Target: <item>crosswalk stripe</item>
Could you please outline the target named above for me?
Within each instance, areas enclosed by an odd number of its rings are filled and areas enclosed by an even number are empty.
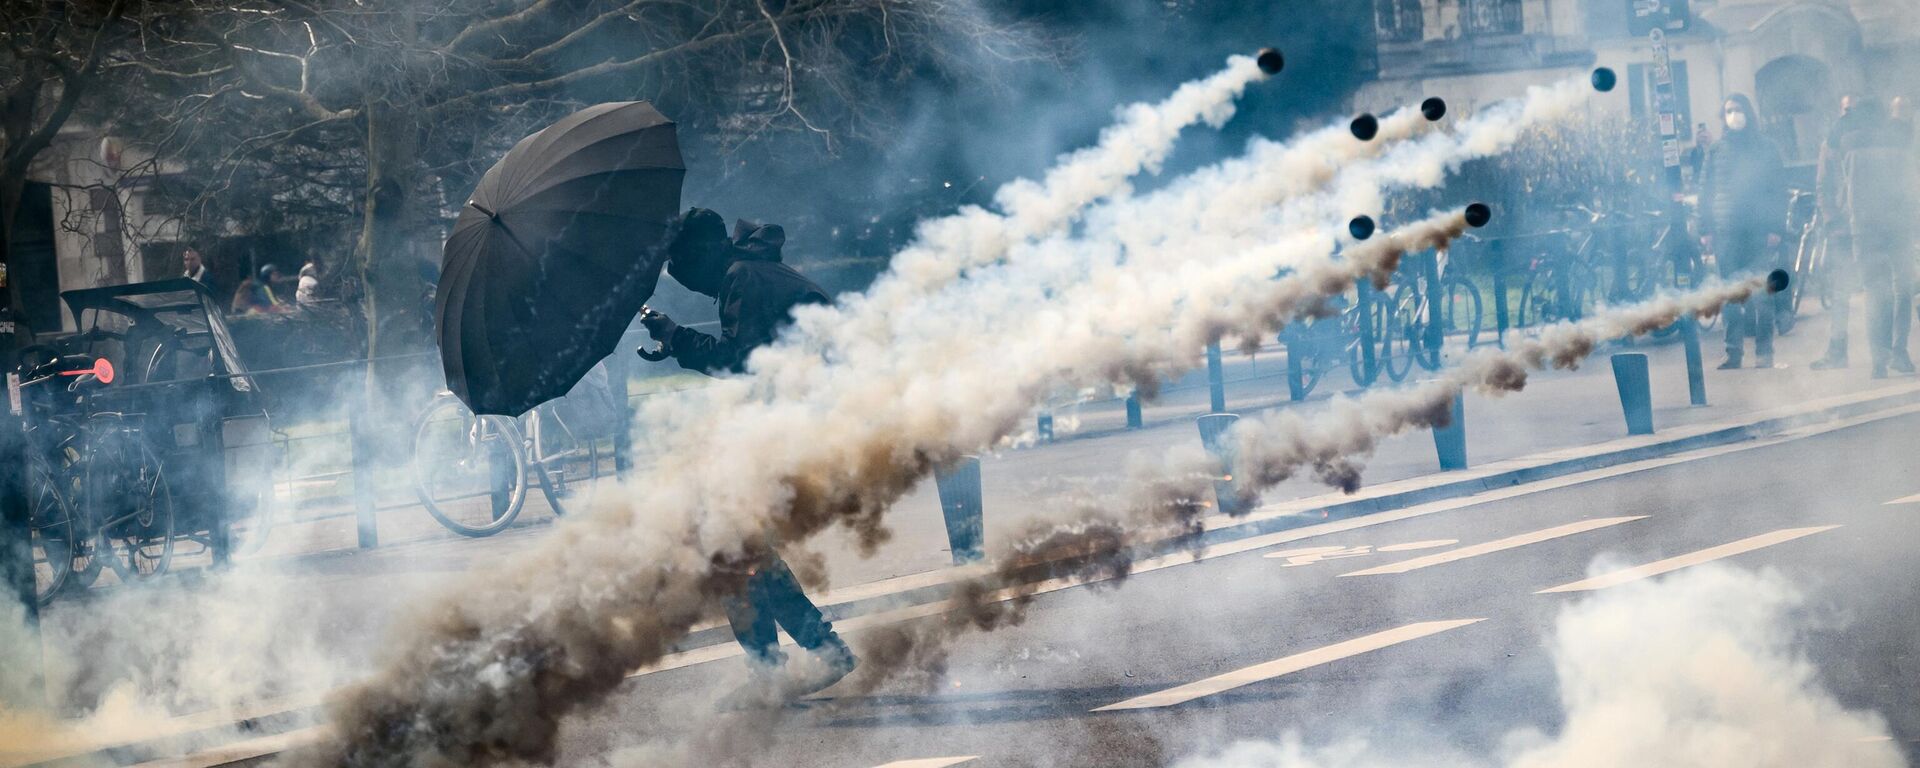
[[[1887,501],[1882,505],[1896,505],[1920,503],[1920,494],[1916,494]]]
[[[1536,594],[1542,594],[1599,590],[1771,546],[1840,527],[1835,525],[1784,529],[1727,543],[1643,565],[1615,571],[1598,576],[1538,591]]]
[[[1554,539],[1643,519],[1648,516],[1643,515],[1592,519],[1530,532],[1362,570],[1341,574],[1341,577],[1398,574],[1542,542]]]
[[[956,757],[947,757],[927,758],[903,760],[886,763],[875,768],[945,768],[976,760],[979,756],[958,756]]]
[[[1172,706],[1360,654],[1480,622],[1482,618],[1414,623],[1243,668],[1195,682],[1096,708],[1093,712],[1141,709]]]

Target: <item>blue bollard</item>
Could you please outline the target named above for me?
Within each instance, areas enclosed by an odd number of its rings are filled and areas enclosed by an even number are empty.
[[[1216,342],[1206,347],[1206,358],[1210,399],[1210,405],[1212,413],[1224,413],[1226,407],[1223,366],[1220,345]]]
[[[1701,347],[1699,321],[1697,317],[1689,315],[1679,320],[1685,354],[1689,389],[1690,403],[1694,406],[1704,406],[1708,405],[1704,381],[1704,367]]]
[[[1234,516],[1245,514],[1251,507],[1241,498],[1234,480],[1234,463],[1231,446],[1224,440],[1225,435],[1239,417],[1234,414],[1214,413],[1198,417],[1197,424],[1203,445],[1209,454],[1219,461],[1224,468],[1225,474],[1214,482],[1218,507],[1221,511]]]
[[[1043,444],[1054,442],[1054,418],[1050,410],[1039,413],[1036,426],[1037,442]]]
[[[1621,403],[1630,435],[1648,435],[1654,433],[1647,356],[1641,353],[1623,353],[1612,355],[1611,362]]]
[[[983,560],[983,511],[981,465],[977,456],[966,455],[936,475],[936,486],[950,543],[950,551],[954,564],[959,565]]]
[[[1130,393],[1126,399],[1126,416],[1128,429],[1142,429],[1144,424],[1142,405],[1138,392],[1136,391]]]
[[[1466,437],[1464,422],[1464,395],[1456,392],[1451,408],[1448,425],[1434,427],[1432,431],[1440,468],[1444,471],[1464,470],[1468,468]]]

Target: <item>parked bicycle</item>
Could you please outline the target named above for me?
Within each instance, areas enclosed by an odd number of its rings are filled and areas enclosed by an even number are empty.
[[[612,474],[612,450],[602,450],[601,439],[565,422],[552,403],[544,404],[518,418],[475,414],[449,391],[437,395],[416,423],[412,467],[419,501],[436,520],[455,533],[476,537],[489,536],[511,525],[525,505],[529,477],[537,483],[556,515],[565,515],[567,505],[589,505],[602,479]]]
[[[1329,316],[1304,319],[1283,327],[1278,340],[1287,347],[1290,394],[1292,400],[1304,400],[1327,374],[1342,367],[1346,368],[1355,384],[1362,387],[1370,386],[1379,377],[1379,366],[1374,354],[1376,340],[1382,337],[1386,327],[1384,310],[1371,287],[1363,284],[1350,296],[1344,295],[1329,301]]]
[[[1396,274],[1392,293],[1385,305],[1386,330],[1382,337],[1381,366],[1392,381],[1404,381],[1416,363],[1430,371],[1438,371],[1443,363],[1445,345],[1453,338],[1469,349],[1477,346],[1484,317],[1482,298],[1478,289],[1451,268],[1447,251],[1437,251],[1429,257],[1408,257]]]

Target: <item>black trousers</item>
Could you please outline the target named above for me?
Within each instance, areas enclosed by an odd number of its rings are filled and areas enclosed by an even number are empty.
[[[1875,365],[1885,365],[1896,351],[1903,352],[1907,349],[1913,315],[1914,271],[1911,236],[1897,230],[1857,227],[1854,236],[1854,250],[1861,283],[1867,294],[1868,320],[1868,345]]]
[[[1736,360],[1742,358],[1746,338],[1753,338],[1755,355],[1770,358],[1773,352],[1774,320],[1772,295],[1754,295],[1743,302],[1728,303],[1723,310],[1726,327],[1725,347],[1728,356]],[[1772,263],[1767,250],[1767,231],[1760,227],[1733,227],[1716,234],[1716,259],[1721,276],[1729,280],[1738,280],[1765,273]]]

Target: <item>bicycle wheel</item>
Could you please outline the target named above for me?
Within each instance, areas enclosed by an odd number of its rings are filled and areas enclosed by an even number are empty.
[[[530,463],[543,493],[557,516],[565,516],[570,505],[577,509],[590,509],[605,478],[612,476],[611,469],[602,467],[603,462],[611,459],[611,451],[601,452],[597,438],[581,436],[550,410],[543,418],[542,439],[548,444],[539,447],[540,461]]]
[[[37,600],[42,605],[46,604],[67,585],[76,565],[76,555],[80,549],[77,537],[78,530],[71,506],[60,492],[51,472],[43,461],[31,461],[28,476],[33,559]]]
[[[452,396],[441,396],[431,404],[416,426],[411,468],[420,502],[436,520],[453,532],[472,537],[484,537],[510,526],[523,506],[526,494],[527,464],[521,436],[513,420],[499,416],[477,416]]]
[[[90,469],[89,501],[93,502],[99,529],[99,552],[124,583],[146,580],[167,572],[173,554],[175,517],[170,488],[162,463],[138,432],[117,431],[113,446],[98,448],[88,457],[88,464],[107,463]]]
[[[1468,350],[1476,347],[1484,319],[1482,298],[1476,287],[1468,281],[1455,277],[1444,279],[1441,296],[1440,317],[1444,337],[1464,336]]]
[[[1327,335],[1324,329],[1342,323],[1340,318],[1309,320],[1287,326],[1280,334],[1278,340],[1284,345],[1288,359],[1290,386],[1294,388],[1289,394],[1295,399],[1303,399],[1309,395],[1331,367],[1339,362],[1326,359]],[[1297,381],[1290,381],[1297,375]]]
[[[1385,336],[1387,307],[1377,299],[1364,303],[1364,309],[1356,308],[1343,313],[1341,322],[1342,340],[1352,380],[1360,387],[1369,387],[1378,379],[1380,372],[1380,362],[1377,356],[1370,372],[1366,360],[1368,352],[1376,348]],[[1369,339],[1373,343],[1371,348],[1366,343]]]
[[[1404,381],[1411,371],[1421,341],[1419,336],[1421,332],[1419,317],[1420,305],[1410,286],[1402,285],[1395,290],[1391,301],[1386,332],[1381,344],[1382,354],[1381,366],[1391,381],[1396,382]]]

